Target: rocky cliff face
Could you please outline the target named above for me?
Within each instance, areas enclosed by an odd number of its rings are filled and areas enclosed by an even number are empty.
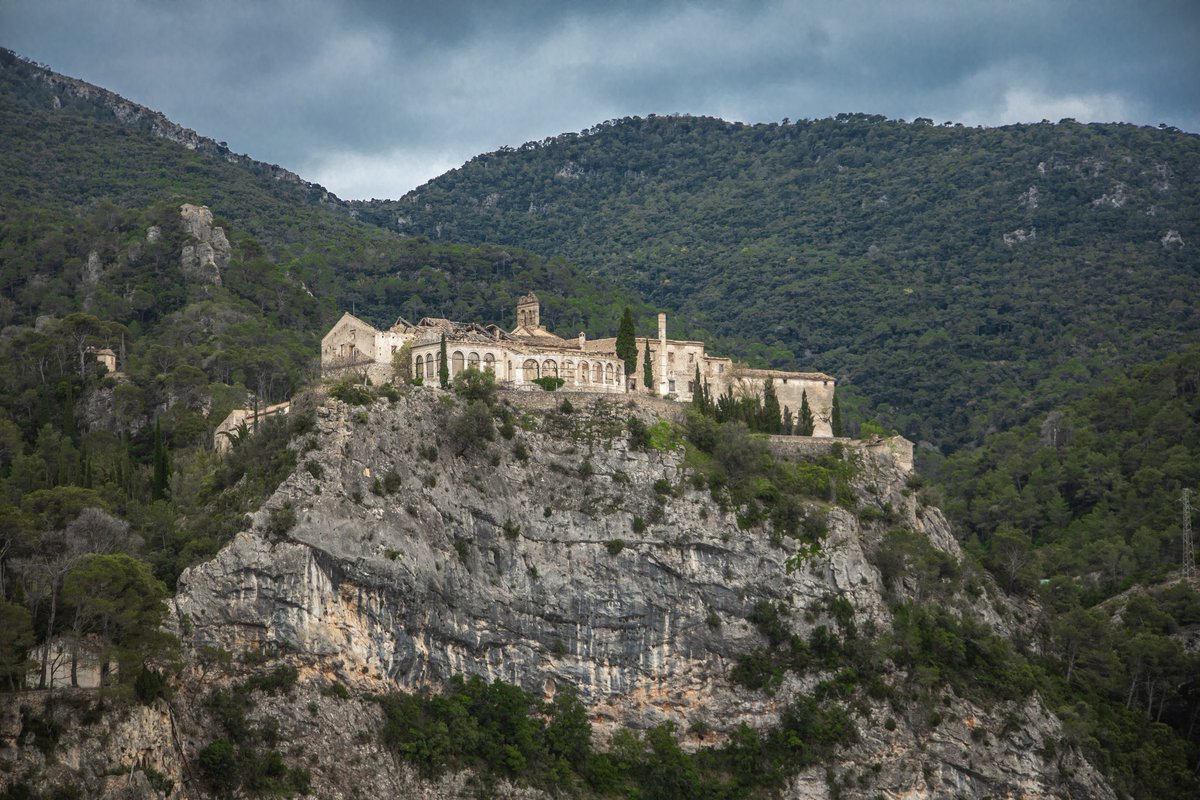
[[[203,653],[270,653],[300,669],[301,683],[292,698],[270,698],[254,712],[277,718],[292,756],[312,770],[313,794],[335,798],[394,791],[409,796],[461,796],[473,791],[464,775],[426,783],[379,749],[380,712],[364,693],[435,686],[462,672],[514,683],[549,698],[564,684],[578,688],[601,740],[621,726],[644,728],[665,720],[678,723],[687,748],[719,742],[740,722],[761,730],[774,725],[787,702],[828,675],[789,676],[773,695],[737,687],[729,679],[736,657],[762,644],[763,637],[745,620],[760,600],[778,601],[792,608],[786,623],[800,636],[829,624],[828,599],[847,599],[861,629],[887,630],[892,618],[873,555],[881,536],[846,509],[812,500],[804,513],[823,517],[828,530],[821,551],[792,573],[785,566],[800,546],[763,528],[739,529],[737,518],[691,484],[681,450],[641,452],[628,447],[623,422],[630,409],[604,400],[569,414],[521,411],[514,438],[465,449],[446,432],[463,404],[432,388],[417,388],[398,401],[357,409],[332,400],[315,406],[316,430],[296,442],[301,466],[255,516],[253,525],[211,560],[184,573],[173,606],[192,672],[172,704],[175,714],[133,722],[143,745],[135,755],[94,747],[89,764],[148,765],[196,791],[186,767],[212,732],[199,702]],[[924,711],[872,700],[857,710],[859,742],[828,764],[797,775],[783,793],[789,797],[1113,797],[1100,776],[1075,751],[1056,749],[1062,729],[1036,697],[986,708],[946,692],[933,725]],[[920,505],[904,485],[905,472],[885,456],[863,459],[854,487],[860,502],[887,509],[893,524],[912,528],[955,557],[961,555],[942,513]],[[994,629],[1005,630],[1004,616],[984,600],[977,605]],[[350,688],[351,698],[339,700],[318,691],[335,681]],[[488,790],[517,796],[531,791],[504,786]]]
[[[213,226],[213,216],[209,208],[185,203],[181,207],[181,214],[185,228],[192,241],[184,245],[181,254],[181,271],[186,279],[199,283],[220,286],[222,281],[221,274],[229,265],[232,249],[222,228]]]

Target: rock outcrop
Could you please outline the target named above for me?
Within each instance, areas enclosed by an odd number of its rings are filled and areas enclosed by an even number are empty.
[[[186,280],[198,283],[221,286],[221,274],[229,265],[232,249],[222,227],[213,227],[213,213],[205,206],[197,206],[185,203],[180,208],[185,229],[192,241],[184,245],[181,254],[181,270]]]
[[[759,600],[782,602],[793,610],[788,623],[802,636],[831,621],[822,609],[830,596],[850,601],[860,627],[889,628],[890,614],[870,552],[878,543],[848,510],[815,501],[807,508],[829,526],[821,553],[792,574],[785,565],[800,545],[759,530],[740,531],[736,516],[689,483],[680,451],[630,450],[621,424],[628,410],[607,400],[572,414],[529,415],[515,434],[524,452],[501,440],[461,456],[445,432],[456,411],[436,389],[417,389],[395,404],[379,402],[364,412],[333,401],[316,409],[318,446],[257,515],[256,524],[212,560],[183,574],[175,607],[193,629],[194,644],[237,650],[273,647],[290,653],[304,671],[366,691],[437,686],[456,673],[478,674],[551,696],[560,685],[574,685],[589,707],[598,733],[673,720],[682,731],[699,720],[712,730],[708,744],[742,722],[760,729],[776,724],[781,706],[816,680],[793,679],[774,695],[740,689],[728,680],[733,663],[763,640],[746,619]],[[882,791],[916,798],[958,792],[970,796],[1112,796],[1094,770],[1073,752],[1050,757],[1062,733],[1037,698],[987,710],[948,695],[943,724],[933,727],[879,705],[860,724],[864,738],[831,769],[855,774],[866,797]],[[880,456],[859,471],[859,494],[889,508],[900,524],[926,533],[934,546],[962,556],[940,511],[920,506],[905,486],[906,471]],[[829,797],[825,767],[798,776],[787,792],[794,797]],[[294,511],[297,522],[284,536],[265,535],[274,511]],[[981,617],[1003,631],[1002,615],[985,602]],[[1079,786],[1068,786],[1060,770],[1070,767]],[[890,731],[882,723],[893,714],[903,719]],[[393,491],[379,490],[386,476]]]
[[[832,626],[830,598],[848,601],[860,630],[887,631],[893,616],[876,558],[884,527],[862,524],[863,515],[817,499],[804,501],[803,514],[825,527],[821,550],[789,572],[788,560],[802,551],[799,541],[772,535],[768,525],[746,527],[691,480],[682,449],[637,451],[628,445],[624,418],[640,410],[602,398],[569,413],[533,410],[512,397],[513,439],[456,439],[450,432],[465,403],[433,388],[415,388],[397,401],[356,408],[331,400],[314,404],[315,428],[293,442],[300,465],[218,557],[184,572],[172,608],[187,664],[173,700],[123,717],[105,744],[74,727],[61,744],[76,775],[100,775],[94,796],[152,796],[165,777],[188,796],[206,796],[191,770],[200,749],[217,735],[202,701],[210,687],[233,679],[205,665],[208,653],[263,654],[300,670],[293,694],[260,697],[254,718],[276,719],[284,757],[310,770],[313,796],[471,797],[481,791],[468,774],[428,781],[381,748],[382,714],[369,693],[435,687],[462,673],[515,683],[547,699],[566,684],[576,688],[589,711],[599,741],[618,729],[676,722],[685,748],[718,744],[741,722],[761,731],[777,724],[783,707],[830,675],[790,673],[772,694],[739,687],[729,677],[737,658],[765,642],[746,617],[764,599],[791,609],[785,624],[804,638],[819,625]],[[781,793],[789,798],[1114,797],[1101,777],[1075,750],[1064,746],[1061,726],[1035,695],[987,707],[945,689],[935,708],[865,697],[853,713],[859,740],[828,762],[795,775]],[[860,507],[883,509],[891,526],[910,528],[956,559],[962,555],[941,512],[921,505],[906,484],[909,470],[880,449],[862,451],[853,487]],[[0,745],[20,754],[13,774],[60,770],[11,736]],[[1004,633],[1006,615],[984,598],[975,601],[984,622]],[[542,797],[538,791],[500,784],[486,788],[495,797]],[[321,690],[336,684],[350,688],[348,697]],[[907,677],[895,669],[887,680],[901,687]]]

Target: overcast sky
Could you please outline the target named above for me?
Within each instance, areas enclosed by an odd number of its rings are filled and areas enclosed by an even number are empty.
[[[282,165],[346,198],[393,198],[478,154],[632,115],[687,113],[751,122],[825,117],[850,111],[986,125],[1072,118],[1082,121],[1125,121],[1200,131],[1200,0],[891,0],[687,2],[550,0],[405,2],[290,0],[0,0],[0,44],[66,74],[103,86],[257,159]]]

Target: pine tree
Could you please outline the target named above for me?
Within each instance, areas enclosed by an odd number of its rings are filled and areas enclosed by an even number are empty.
[[[447,352],[447,341],[444,332],[441,336],[440,345],[438,374],[441,388],[445,389],[449,387],[449,370]]]
[[[647,338],[643,358],[643,380],[647,391],[653,392],[655,388],[654,385],[654,377],[650,349],[649,339]]]
[[[782,419],[780,405],[774,387],[773,379],[768,377],[764,384],[760,428],[764,432],[772,434],[779,433]]]
[[[797,435],[806,436],[812,436],[814,429],[814,418],[809,405],[806,391],[802,391],[802,401],[796,425],[797,429]]]
[[[844,436],[844,431],[838,398],[836,391],[832,400],[831,422],[832,434],[835,438]]]
[[[631,310],[627,305],[624,310],[616,338],[615,349],[617,356],[622,358],[625,364],[625,375],[632,375],[636,373],[637,353],[635,326]]]

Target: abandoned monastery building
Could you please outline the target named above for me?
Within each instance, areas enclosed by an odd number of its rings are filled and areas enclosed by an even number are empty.
[[[455,322],[444,318],[424,317],[414,325],[401,318],[385,332],[346,312],[321,341],[321,366],[324,377],[357,371],[377,382],[390,381],[394,374],[393,359],[407,347],[412,375],[429,382],[437,379],[442,340],[445,336],[449,372],[452,377],[469,367],[491,371],[502,388],[541,390],[534,380],[552,376],[564,382],[559,391],[620,394],[644,392],[642,360],[648,347],[654,384],[648,389],[661,397],[687,402],[692,399],[696,369],[714,397],[730,390],[737,396],[760,394],[770,378],[781,406],[798,412],[805,393],[813,416],[815,437],[832,437],[831,416],[836,379],[823,373],[749,369],[726,358],[707,355],[703,341],[667,339],[665,314],[658,314],[658,339],[637,338],[638,365],[632,374],[626,374],[624,361],[616,354],[616,337],[588,340],[582,331],[577,338],[564,339],[541,327],[539,299],[532,293],[519,298],[516,308],[516,327],[508,332],[496,325]]]

